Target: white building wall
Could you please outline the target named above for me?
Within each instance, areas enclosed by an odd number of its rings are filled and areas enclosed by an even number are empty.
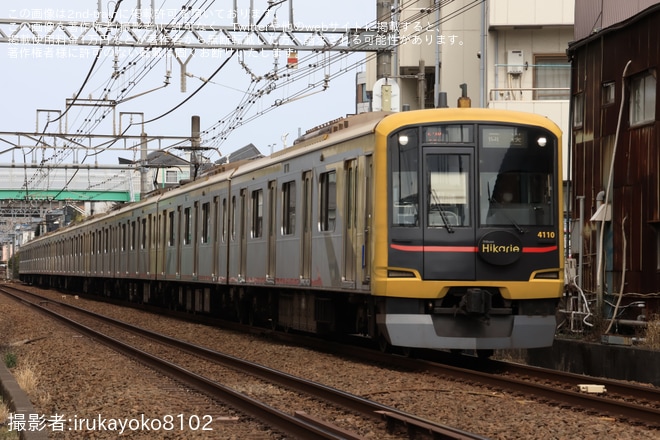
[[[572,38],[573,30],[569,27],[564,28],[546,28],[534,30],[519,30],[509,29],[491,30],[489,34],[488,47],[489,59],[488,68],[488,76],[489,101],[505,99],[518,100],[533,100],[533,94],[531,89],[535,87],[534,80],[534,72],[537,55],[556,55],[564,57],[568,44]],[[527,63],[527,67],[523,69],[520,75],[507,74],[510,61],[507,54],[511,51],[523,51],[523,62]],[[513,88],[517,89],[515,93],[502,89]]]
[[[459,85],[466,82],[473,107],[481,106],[531,112],[547,116],[560,126],[564,133],[564,176],[568,180],[566,155],[569,130],[569,99],[545,100],[535,100],[534,91],[535,84],[534,73],[536,58],[540,55],[564,56],[569,43],[574,39],[573,31],[575,0],[488,0],[484,5],[468,0],[456,0],[441,8],[439,13],[433,12],[420,18],[418,10],[435,4],[435,0],[419,0],[403,11],[399,23],[407,23],[409,30],[400,34],[404,37],[411,32],[410,26],[424,26],[437,21],[440,14],[440,24],[437,30],[425,32],[422,38],[423,45],[409,42],[401,46],[393,58],[393,62],[399,61],[399,73],[404,75],[417,74],[420,58],[424,59],[427,73],[435,69],[436,64],[440,63],[439,90],[447,93],[448,107],[455,107],[461,92]],[[418,108],[417,80],[413,78],[399,78],[402,104],[409,104],[411,109]],[[523,62],[528,64],[519,75],[508,75],[508,53],[513,50],[523,51]],[[375,79],[376,63],[368,63],[365,75],[368,90],[372,90]],[[427,44],[429,34],[438,43],[437,36],[442,37],[442,45]]]
[[[574,16],[575,0],[489,0],[489,22],[491,26],[541,26],[556,25],[573,26],[574,20]]]
[[[474,7],[474,2],[456,1],[442,8],[443,22],[441,26],[441,32],[445,37],[445,42],[440,46],[442,52],[439,91],[446,92],[449,107],[456,107],[458,99],[461,95],[460,85],[464,83],[468,85],[468,94],[472,101],[472,107],[480,107],[481,83],[481,65],[482,39],[485,10],[480,4]],[[465,6],[471,6],[467,10]]]

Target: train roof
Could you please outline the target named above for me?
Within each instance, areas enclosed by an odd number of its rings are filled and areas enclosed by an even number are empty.
[[[513,122],[526,125],[531,125],[542,126],[560,135],[562,130],[548,117],[533,113],[523,112],[510,110],[475,108],[439,108],[441,109],[423,110],[415,110],[404,112],[395,113],[385,118],[378,124],[377,132],[388,133],[396,128],[411,124],[430,123],[439,120],[446,122],[476,121],[509,123]]]
[[[185,184],[174,188],[159,196],[159,200],[176,196],[181,193],[205,187],[218,181],[231,179],[253,171],[262,168],[288,160],[311,151],[315,151],[337,143],[345,141],[374,132],[376,127],[390,112],[372,112],[356,115],[352,115],[332,121],[309,130],[295,141],[293,145],[267,156],[222,165],[211,170],[194,181]]]
[[[385,134],[402,126],[415,124],[436,122],[440,119],[447,122],[473,121],[478,120],[500,122],[516,122],[522,124],[543,126],[560,135],[561,131],[557,125],[548,118],[538,114],[505,110],[474,108],[445,108],[439,109],[414,110],[405,112],[371,112],[346,116],[310,129],[296,140],[293,145],[268,156],[228,163],[215,167],[195,180],[170,189],[154,193],[139,201],[126,204],[118,209],[91,217],[76,226],[88,224],[106,219],[141,207],[177,196],[183,193],[200,189],[223,180],[230,180],[236,177],[298,156],[309,152],[318,150],[334,144],[376,132]],[[55,231],[46,235],[54,235],[59,231]]]

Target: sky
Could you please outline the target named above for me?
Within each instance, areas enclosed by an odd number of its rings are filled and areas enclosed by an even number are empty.
[[[127,134],[139,135],[141,121],[148,121],[143,129],[150,136],[190,136],[192,115],[199,116],[204,146],[213,148],[206,154],[212,162],[252,142],[264,155],[291,144],[300,132],[355,111],[355,76],[364,69],[364,53],[331,63],[330,67],[309,72],[306,66],[322,63],[324,56],[299,52],[300,66],[293,72],[298,80],[287,85],[283,79],[273,81],[274,89],[266,94],[268,82],[264,77],[273,70],[276,61],[280,67],[286,64],[286,53],[276,57],[269,51],[256,56],[238,55],[228,60],[227,54],[197,51],[187,62],[186,92],[182,92],[181,66],[174,56],[158,53],[151,58],[140,56],[141,50],[107,48],[94,65],[97,47],[68,46],[64,48],[51,44],[29,45],[2,43],[0,47],[0,83],[4,92],[0,132],[43,132],[49,119],[55,119],[66,107],[66,100],[72,98],[84,86],[79,96],[86,99],[124,99],[115,110],[102,119],[100,110],[92,114],[89,107],[73,106],[57,123],[51,122],[45,130],[52,130],[62,123],[62,131],[107,135],[125,130]],[[328,2],[294,0],[294,22],[298,25],[336,27],[363,26],[375,20],[376,0],[335,0]],[[3,2],[0,8],[0,19],[66,21],[92,21],[100,2],[105,15],[116,4],[107,0],[23,0],[19,2]],[[233,0],[191,0],[186,3],[194,11],[209,7],[200,23],[214,25],[230,25]],[[117,158],[140,159],[134,144],[118,142],[109,149],[84,159],[102,164],[117,164]],[[150,7],[152,0],[124,0],[120,5],[120,22],[135,22],[135,9]],[[267,0],[238,0],[239,24],[247,24],[250,2],[259,13],[266,9]],[[156,7],[165,16],[179,14],[183,1],[154,0]],[[18,154],[3,141],[0,147],[0,163],[24,160],[23,154]],[[289,23],[289,2],[287,1],[265,19],[270,23],[275,17],[280,25]],[[51,161],[74,162],[72,153],[51,151],[36,153]],[[234,129],[228,118],[240,106],[244,107],[243,122]],[[169,148],[170,144],[150,144],[149,149]],[[325,91],[321,86],[327,73],[331,78]],[[257,97],[246,95],[246,90],[263,91]],[[34,145],[34,141],[22,137],[20,145]],[[81,149],[75,161],[83,159],[85,153]],[[190,54],[182,53],[179,60],[185,61]],[[225,65],[209,80],[225,60]],[[169,74],[169,84],[164,86]]]

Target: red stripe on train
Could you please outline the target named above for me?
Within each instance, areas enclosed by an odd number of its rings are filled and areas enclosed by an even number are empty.
[[[478,247],[472,246],[412,246],[392,244],[389,246],[393,249],[406,252],[433,252],[474,253],[478,252]],[[522,251],[524,253],[546,253],[555,251],[559,248],[556,246],[540,247],[524,247]]]

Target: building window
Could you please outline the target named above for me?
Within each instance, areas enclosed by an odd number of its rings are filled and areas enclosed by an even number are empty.
[[[319,229],[322,231],[334,231],[336,219],[336,171],[332,171],[321,174],[319,179],[320,191]],[[347,188],[347,196],[348,198],[351,194],[350,188]],[[348,206],[352,206],[352,201],[348,201]]]
[[[647,73],[647,74],[635,77],[631,79],[630,110],[630,125],[636,125],[655,120],[656,94],[656,79],[653,74]]]
[[[579,93],[573,96],[573,128],[580,128],[583,126],[584,108],[584,93]]]
[[[608,83],[603,83],[602,88],[602,98],[601,96],[603,106],[615,103],[615,82],[606,82]]]
[[[282,189],[283,214],[282,225],[282,235],[291,235],[295,233],[295,219],[296,197],[296,190],[295,181],[291,181],[283,184]]]
[[[570,72],[570,63],[565,56],[551,55],[553,56],[541,55],[535,55],[534,82],[535,86],[534,100],[569,100]]]
[[[178,182],[178,172],[175,170],[166,170],[165,173],[165,183],[170,184],[177,184]]]
[[[257,190],[252,192],[252,237],[257,238],[262,237],[263,229],[263,190]]]

